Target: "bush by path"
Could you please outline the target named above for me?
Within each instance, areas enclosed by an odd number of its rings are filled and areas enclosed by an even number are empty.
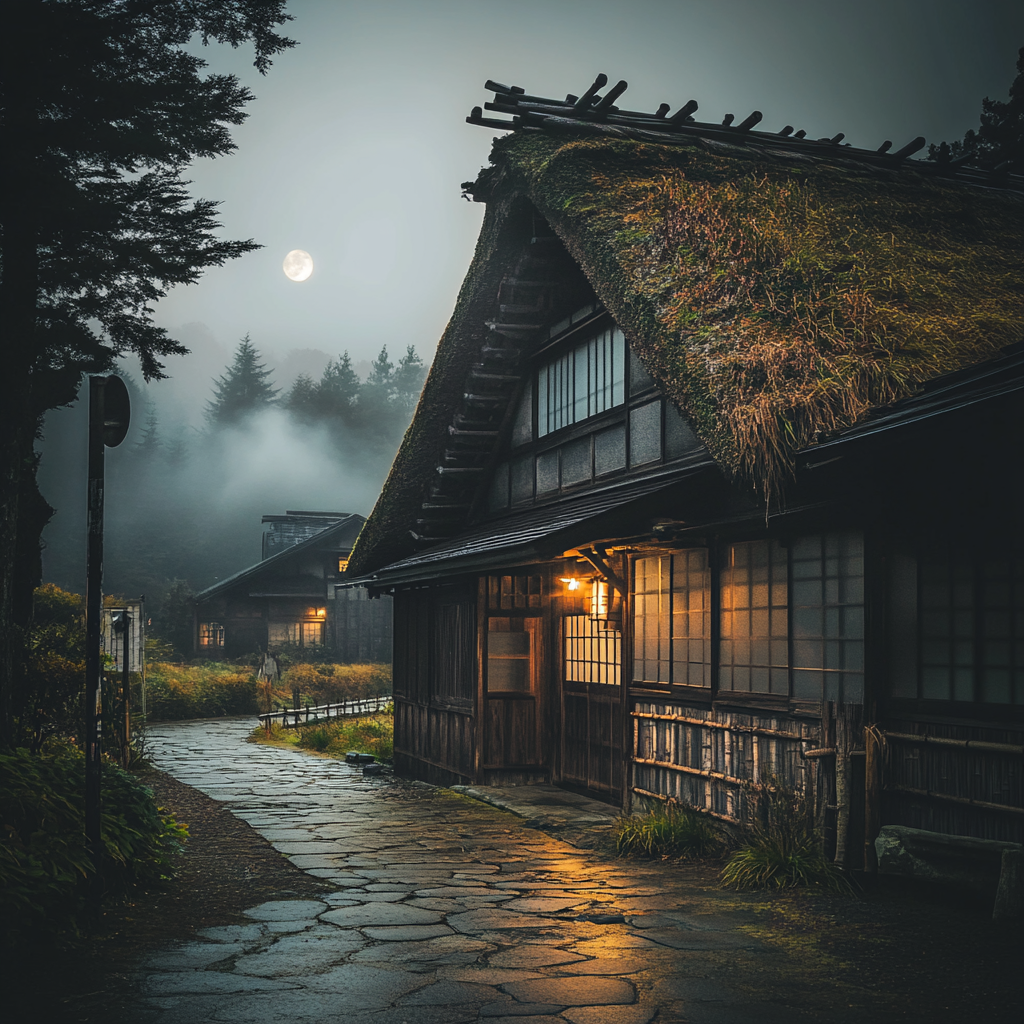
[[[34,755],[23,749],[0,757],[0,929],[0,946],[6,953],[24,942],[77,931],[85,916],[87,894],[95,873],[85,834],[84,807],[84,755],[71,745],[56,748],[52,753]],[[101,821],[104,855],[103,883],[107,892],[122,892],[131,884],[157,881],[171,872],[174,855],[181,849],[187,831],[157,807],[151,791],[130,774],[104,762],[102,769],[103,811]]]
[[[192,665],[181,665],[168,662],[153,662],[147,666],[147,715],[150,720],[175,720],[248,714],[257,714],[259,709],[257,680],[251,669],[218,662],[203,662]]]
[[[393,759],[393,740],[394,720],[392,713],[339,719],[297,728],[286,728],[274,723],[269,738],[263,726],[254,729],[250,739],[255,742],[270,742],[276,745],[285,745],[313,751],[333,757],[342,758],[350,751],[372,754],[378,761],[389,762]]]

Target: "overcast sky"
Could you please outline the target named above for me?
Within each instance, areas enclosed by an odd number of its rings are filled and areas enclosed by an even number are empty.
[[[484,208],[461,200],[459,186],[485,164],[494,131],[464,123],[470,108],[489,98],[482,85],[489,78],[548,95],[583,92],[598,72],[629,81],[628,107],[640,110],[697,99],[701,121],[762,109],[766,130],[790,123],[816,137],[843,131],[852,144],[876,147],[886,138],[900,146],[920,133],[932,141],[956,138],[977,124],[982,96],[1005,98],[1024,37],[1024,3],[987,0],[637,0],[616,3],[568,0],[292,0],[289,32],[298,42],[262,79],[251,67],[251,50],[206,50],[212,68],[234,70],[256,93],[248,121],[236,131],[237,153],[192,168],[195,194],[220,200],[225,235],[256,240],[266,247],[206,274],[199,285],[175,290],[158,306],[158,320],[195,349],[192,356],[171,361],[167,370],[178,380],[157,386],[153,397],[183,414],[198,413],[209,394],[209,377],[222,369],[238,339],[247,332],[277,370],[282,384],[304,369],[317,374],[325,358],[347,348],[357,362],[373,357],[385,343],[393,353],[412,343],[429,360],[448,317],[473,250]],[[282,258],[294,247],[311,252],[316,267],[310,280],[293,284],[281,271]]]

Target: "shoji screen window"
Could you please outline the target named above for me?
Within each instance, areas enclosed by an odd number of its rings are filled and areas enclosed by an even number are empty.
[[[710,578],[707,549],[692,549],[678,554],[638,559],[635,570],[634,622],[634,681],[641,682],[710,686]]]
[[[720,689],[789,695],[787,560],[786,552],[777,541],[760,540],[727,545],[722,552],[721,589]]]
[[[809,536],[798,539],[791,546],[792,643],[793,661],[793,697],[802,699],[862,703],[864,688],[864,560],[862,536],[858,532]]]

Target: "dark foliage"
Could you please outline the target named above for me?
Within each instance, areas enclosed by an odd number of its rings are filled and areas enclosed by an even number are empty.
[[[44,503],[34,503],[36,466],[31,453],[43,413],[74,399],[83,372],[107,370],[120,353],[137,354],[147,379],[162,376],[162,359],[185,349],[152,321],[153,306],[172,286],[196,282],[203,271],[257,247],[253,242],[218,239],[215,201],[190,198],[182,173],[191,159],[228,154],[233,148],[229,126],[240,124],[252,95],[232,75],[204,74],[205,63],[185,48],[194,37],[235,47],[251,40],[258,70],[265,72],[273,55],[294,44],[275,30],[287,20],[283,0],[165,0],[161,3],[114,0],[26,0],[6,7],[0,42],[0,346],[4,352],[8,398],[0,407],[0,614],[0,745],[10,742],[11,689],[20,640],[14,625],[19,597],[27,607],[33,573],[15,575],[15,566],[38,551],[40,533],[51,512]]]
[[[0,757],[0,947],[6,955],[22,943],[50,939],[63,932],[76,931],[83,919],[89,883],[95,872],[84,832],[84,757],[76,748],[67,746],[41,756],[31,755],[24,749]],[[127,773],[106,762],[102,767],[103,806],[101,829],[104,851],[103,887],[109,892],[120,892],[133,883],[157,881],[171,872],[173,855],[180,849],[186,831],[156,807],[151,791]]]
[[[15,742],[37,753],[48,736],[70,737],[78,733],[84,717],[83,701],[85,681],[85,609],[82,597],[48,583],[35,591],[33,618],[27,633],[26,663],[17,678],[13,704]]]
[[[276,403],[278,392],[272,385],[270,372],[260,360],[259,354],[247,334],[239,343],[233,362],[214,383],[214,398],[208,408],[208,418],[217,425],[237,424],[245,418]]]
[[[1010,87],[1008,101],[998,101],[985,98],[982,102],[981,124],[978,130],[968,130],[963,140],[929,146],[929,159],[944,163],[962,162],[992,170],[1002,168],[1018,173],[1024,173],[1024,47],[1021,47],[1016,64],[1017,75]]]

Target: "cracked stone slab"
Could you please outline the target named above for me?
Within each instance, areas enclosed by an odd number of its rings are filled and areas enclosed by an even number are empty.
[[[503,929],[514,929],[537,928],[546,923],[553,924],[561,923],[538,915],[518,914],[498,908],[481,908],[463,913],[449,916],[448,923],[459,932],[474,933]]]
[[[203,969],[252,949],[252,943],[228,943],[212,942],[191,942],[151,956],[144,960],[143,970],[167,972]]]
[[[502,990],[522,1002],[556,1003],[562,1006],[590,1006],[622,1004],[632,1004],[635,1000],[635,990],[629,982],[619,979],[588,977],[573,977],[569,978],[549,978],[509,983],[502,986]]]
[[[519,1024],[528,1024],[539,1019],[543,1016],[558,1014],[563,1008],[561,1004],[521,1003],[517,1003],[510,1001],[497,1001],[480,1007],[480,1019],[492,1019],[496,1018],[514,1020]],[[523,1019],[529,1017],[529,1022]],[[552,1016],[551,1019],[559,1019]]]
[[[407,925],[376,927],[365,927],[361,929],[362,933],[372,940],[379,941],[413,941],[424,940],[453,934],[452,929],[442,923],[432,925]]]
[[[494,987],[456,982],[449,980],[440,980],[417,990],[401,1000],[401,1005],[412,1006],[456,1006],[466,1004],[481,1004],[496,998],[498,993]]]
[[[494,967],[503,967],[529,969],[534,969],[583,961],[584,957],[576,953],[550,946],[537,944],[524,944],[513,949],[509,949],[489,957],[489,966]]]
[[[300,921],[306,919],[315,919],[319,914],[328,909],[328,904],[319,901],[305,900],[283,900],[279,901],[270,901],[253,908],[244,911],[245,915],[259,921],[272,922],[289,921]]]
[[[574,1024],[649,1024],[657,1011],[657,1006],[647,1006],[634,1005],[630,1006],[609,1006],[568,1008],[563,1014],[563,1018]]]
[[[321,915],[321,919],[342,928],[352,928],[370,926],[424,925],[442,923],[442,914],[403,904],[387,903],[369,903],[329,910]]]

